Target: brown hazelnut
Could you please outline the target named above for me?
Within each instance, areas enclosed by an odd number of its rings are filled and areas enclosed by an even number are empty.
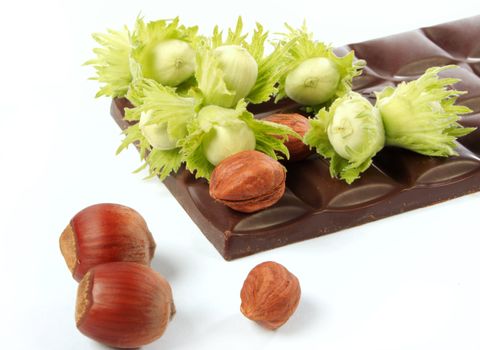
[[[291,316],[295,311],[299,303],[301,292],[298,279],[283,266],[275,262],[271,262],[262,263],[253,268],[248,275],[243,285],[241,292],[241,312],[248,318],[269,329],[276,329],[283,325]]]
[[[83,277],[92,267],[106,263],[120,261],[136,262],[149,266],[155,251],[155,242],[144,219],[137,211],[122,205],[110,203],[103,203],[90,206],[77,213],[71,220],[60,237],[60,249],[75,280],[80,281]]]
[[[284,167],[281,164],[270,157],[258,151],[244,151],[235,154],[225,159],[216,166],[211,177],[209,191],[211,197],[220,202],[237,211],[248,213],[257,211],[271,206],[277,202],[282,196],[285,190],[285,183],[286,175]]]
[[[284,125],[289,127],[298,134],[303,137],[308,130],[310,126],[307,118],[297,113],[290,113],[288,114],[273,114],[263,119],[263,120],[272,122]],[[290,155],[289,161],[298,161],[304,159],[313,153],[306,144],[304,144],[302,140],[295,137],[289,136],[284,144],[288,148]]]
[[[175,311],[171,288],[168,282],[159,274],[145,265],[129,262],[115,262],[95,266],[83,277],[78,287],[75,317],[77,328],[85,335],[95,340],[111,347],[122,348],[136,348],[152,342],[162,336]]]

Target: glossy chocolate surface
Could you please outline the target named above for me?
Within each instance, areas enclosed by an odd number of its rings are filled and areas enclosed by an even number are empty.
[[[370,98],[373,92],[402,81],[415,79],[431,66],[450,64],[455,64],[460,67],[441,74],[463,79],[455,88],[470,91],[459,98],[458,103],[469,106],[475,112],[463,118],[462,125],[479,127],[474,133],[459,139],[458,157],[444,158],[425,157],[405,150],[387,147],[375,157],[373,166],[351,185],[330,177],[327,162],[315,155],[305,160],[287,165],[287,189],[282,199],[274,206],[254,214],[242,214],[214,201],[209,195],[207,181],[197,180],[184,169],[166,179],[165,184],[204,234],[227,261],[233,259],[373,221],[378,219],[447,200],[480,190],[480,41],[480,16],[466,19],[338,48],[336,53],[341,54],[353,48],[357,57],[367,60],[368,65],[363,74],[354,81],[354,89]],[[296,111],[296,106],[288,100],[277,104],[269,103],[252,107],[252,111],[260,118],[272,113]],[[124,129],[128,124],[122,119],[123,109],[129,101],[118,99],[112,103],[112,114],[119,125]]]

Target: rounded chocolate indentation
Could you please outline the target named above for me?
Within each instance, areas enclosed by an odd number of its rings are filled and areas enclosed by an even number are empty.
[[[357,56],[367,61],[369,67],[379,75],[386,78],[398,76],[409,77],[414,78],[424,72],[424,70],[432,65],[441,65],[454,62],[453,58],[444,50],[427,38],[420,30],[394,35],[388,37],[350,45],[351,48],[354,49]]]
[[[446,159],[441,163],[434,167],[426,171],[416,179],[418,184],[436,184],[452,182],[480,168],[480,159],[472,155],[471,157],[454,157]]]
[[[210,196],[208,182],[204,179],[195,179],[193,175],[191,175],[190,181],[186,181],[183,185],[187,191],[193,204],[193,207],[189,210],[193,210],[195,209],[199,211],[203,217],[207,219],[211,226],[219,230],[230,229],[235,225],[238,220],[245,215],[245,214],[231,210],[223,204],[216,201]]]
[[[399,190],[399,185],[391,178],[386,175],[374,166],[370,168],[357,180],[349,185],[345,181],[332,178],[329,172],[328,162],[319,158],[307,160],[289,168],[287,178],[287,186],[304,202],[314,208],[317,212],[326,209],[348,209],[362,205],[369,205],[374,201],[379,200],[390,193]]]
[[[393,177],[397,181],[405,184],[409,187],[443,184],[452,182],[477,169],[480,168],[480,159],[468,149],[459,144],[456,150],[460,155],[449,157],[432,157],[419,154],[403,149],[392,147],[388,147],[381,151],[376,158],[376,164],[387,174]]]
[[[395,73],[395,78],[402,80],[407,80],[414,79],[425,72],[428,68],[436,66],[443,66],[451,64],[455,64],[457,62],[446,56],[435,56],[433,57],[428,57],[410,62],[400,67]]]
[[[464,146],[472,152],[478,157],[480,157],[480,142],[477,140],[480,140],[480,113],[475,115],[470,115],[462,117],[460,124],[466,127],[474,127],[478,129],[469,134],[458,139],[458,141]]]
[[[240,220],[233,230],[236,232],[241,232],[252,231],[270,228],[277,225],[285,224],[302,216],[308,212],[308,208],[303,205],[303,204],[291,191],[287,190],[280,201],[274,206],[252,214]]]
[[[299,162],[289,164],[287,175],[287,187],[302,201],[314,209],[321,209],[323,204],[322,195],[322,187],[329,186],[332,181],[328,169],[328,165],[326,161],[317,157],[312,157],[312,158]]]
[[[394,190],[395,188],[392,184],[388,183],[366,183],[368,184],[357,186],[353,186],[347,190],[340,193],[336,196],[332,198],[328,205],[329,208],[347,208],[360,205],[369,203],[375,200],[383,197]]]
[[[467,18],[459,21],[455,21],[428,28],[423,28],[423,31],[426,36],[437,45],[455,56],[465,58],[480,58],[480,42],[474,39],[480,37],[480,16],[474,16],[476,17]]]

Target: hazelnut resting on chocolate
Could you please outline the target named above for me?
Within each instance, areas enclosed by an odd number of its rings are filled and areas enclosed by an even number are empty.
[[[295,113],[284,114],[278,113],[280,114],[273,114],[263,119],[263,120],[272,122],[284,125],[289,127],[298,134],[303,137],[308,130],[310,126],[307,118],[302,115]],[[314,153],[302,140],[292,136],[288,136],[288,137],[284,144],[288,148],[290,155],[289,161],[298,161],[304,159]]]
[[[237,211],[248,213],[257,211],[271,206],[277,202],[282,196],[285,190],[285,185],[286,173],[284,168],[280,163],[268,156],[258,151],[244,151],[235,154],[225,159],[216,166],[211,177],[209,191],[211,197]]]

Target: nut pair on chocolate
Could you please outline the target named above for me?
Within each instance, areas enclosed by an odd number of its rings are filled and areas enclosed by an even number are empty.
[[[251,150],[237,153],[225,159],[216,166],[211,176],[209,188],[210,196],[216,200],[237,211],[248,213],[255,212],[269,207],[278,202],[285,192],[286,171],[284,167],[277,161],[261,152]],[[308,119],[300,114],[274,114],[264,119],[264,120],[288,126],[300,136],[304,136],[309,127]],[[290,137],[284,143],[288,150],[290,155],[289,161],[298,161],[306,158],[313,152],[303,143],[301,139]]]
[[[75,280],[79,281],[77,293],[75,318],[77,327],[83,334],[105,345],[120,348],[135,348],[148,344],[161,337],[175,312],[171,287],[166,279],[149,267],[154,254],[156,245],[143,217],[133,209],[117,204],[98,204],[86,208],[74,216],[60,237],[60,248],[67,265]],[[247,277],[241,291],[241,312],[248,318],[269,329],[276,329],[285,323],[297,308],[300,298],[300,288],[298,279],[280,264],[273,262],[264,262],[253,269]]]

